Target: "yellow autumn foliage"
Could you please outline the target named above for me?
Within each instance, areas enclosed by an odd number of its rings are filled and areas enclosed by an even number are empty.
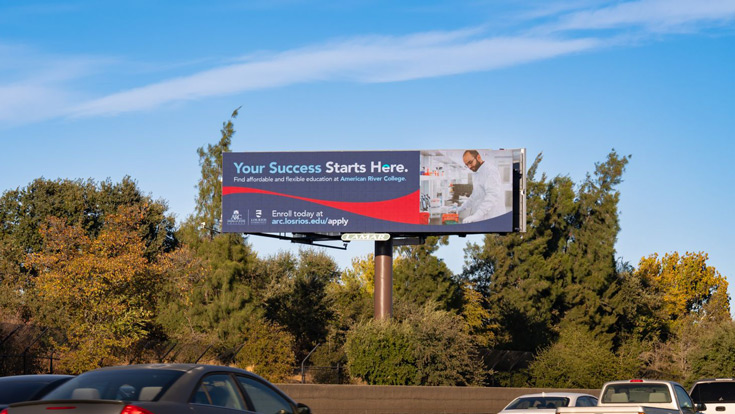
[[[153,317],[154,303],[153,297],[162,269],[145,257],[145,245],[138,231],[145,214],[144,207],[121,207],[116,214],[107,216],[105,225],[97,236],[92,238],[78,225],[68,226],[63,220],[51,217],[41,228],[44,245],[42,250],[28,256],[28,261],[38,272],[33,291],[29,292],[41,305],[40,322],[61,332],[65,339],[56,344],[57,351],[61,354],[60,367],[63,371],[77,373],[103,365],[121,362],[124,351],[147,334],[146,328]]]
[[[728,281],[714,267],[707,265],[708,255],[702,252],[696,253],[687,252],[683,256],[676,252],[670,254],[666,254],[661,258],[656,254],[641,259],[636,274],[643,281],[651,286],[654,292],[660,296],[662,301],[661,307],[664,317],[674,324],[688,317],[716,321],[729,318],[730,312],[729,297],[727,293]]]

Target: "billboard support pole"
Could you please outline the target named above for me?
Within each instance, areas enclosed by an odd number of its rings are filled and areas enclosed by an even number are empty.
[[[375,270],[374,303],[374,317],[377,321],[392,317],[392,308],[393,264],[392,260],[393,248],[393,243],[392,238],[385,241],[375,241]]]

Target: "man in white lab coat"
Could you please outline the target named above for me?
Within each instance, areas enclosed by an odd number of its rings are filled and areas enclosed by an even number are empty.
[[[472,192],[468,200],[463,203],[457,210],[461,217],[464,216],[461,223],[470,223],[488,219],[503,214],[505,211],[501,195],[501,181],[500,174],[496,166],[484,160],[477,150],[466,150],[463,155],[463,163],[473,172]]]

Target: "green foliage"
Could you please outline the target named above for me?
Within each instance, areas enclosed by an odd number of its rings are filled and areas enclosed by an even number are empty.
[[[435,304],[429,303],[422,307],[407,304],[396,311],[398,320],[369,321],[356,325],[348,334],[345,348],[351,375],[373,385],[477,385],[481,382],[482,370],[480,361],[474,350],[474,345],[462,318],[449,312],[434,309]]]
[[[222,199],[222,154],[229,151],[233,136],[235,132],[233,121],[238,115],[239,107],[231,115],[230,119],[223,123],[220,140],[216,144],[198,148],[197,152],[201,169],[201,176],[197,186],[198,190],[194,216],[189,219],[189,224],[209,234],[210,239],[220,228],[220,222]]]
[[[660,314],[661,304],[661,299],[651,286],[649,280],[642,278],[630,268],[623,267],[618,270],[618,281],[611,287],[617,290],[615,294],[610,296],[609,301],[610,308],[617,320],[612,331],[620,333],[613,341],[616,346],[626,339],[653,343],[667,340],[671,334],[669,326]]]
[[[402,299],[420,305],[430,302],[438,303],[443,309],[460,311],[462,305],[461,298],[461,286],[443,261],[434,255],[438,248],[448,243],[447,236],[441,237],[428,237],[425,243],[420,245],[403,246],[396,249],[398,253],[394,260],[393,277],[393,286],[396,299]]]
[[[696,344],[687,356],[692,370],[688,373],[686,383],[690,384],[701,378],[712,378],[735,377],[735,323],[729,320],[715,323],[698,329],[699,333],[696,337]]]
[[[345,347],[348,360],[348,368],[351,375],[362,380],[371,385],[415,385],[418,374],[418,369],[416,365],[416,358],[413,354],[410,327],[406,325],[387,320],[383,321],[370,320],[355,327],[348,335]]]
[[[418,369],[416,385],[481,385],[483,374],[483,369],[481,361],[475,350],[475,344],[472,337],[468,332],[465,320],[452,312],[436,309],[437,304],[429,303],[422,307],[412,304],[406,304],[406,308],[402,310],[398,307],[396,314],[403,319],[402,323],[411,327],[413,351]]]
[[[141,192],[134,180],[125,176],[121,182],[115,184],[109,180],[97,184],[94,180],[70,180],[66,179],[50,180],[39,178],[30,183],[27,187],[5,192],[0,200],[0,219],[2,223],[2,237],[11,239],[21,249],[28,251],[38,251],[42,246],[42,237],[39,230],[49,217],[56,217],[63,220],[67,225],[78,225],[91,237],[95,237],[103,227],[107,215],[117,213],[119,206],[145,206],[146,215],[137,231],[146,245],[146,253],[150,258],[158,253],[171,250],[176,244],[173,234],[173,218],[165,216],[167,207],[164,201],[155,201]]]
[[[108,180],[98,184],[92,180],[70,180],[66,179],[50,180],[42,178],[36,179],[26,187],[4,192],[0,200],[0,296],[0,306],[24,320],[36,318],[25,299],[18,292],[33,290],[36,272],[28,264],[26,257],[28,253],[42,252],[46,247],[41,230],[51,216],[57,218],[60,224],[77,228],[93,241],[104,228],[111,216],[116,214],[121,206],[140,209],[145,215],[138,219],[135,234],[143,242],[145,259],[154,262],[161,253],[172,250],[177,244],[173,231],[174,219],[166,214],[167,207],[164,201],[155,201],[143,194],[131,178],[125,177],[120,183],[113,183]]]
[[[278,356],[273,356],[271,368],[258,368],[268,375],[280,376],[284,362],[290,365],[293,361],[293,354],[280,352],[282,343],[291,343],[292,339],[277,326],[265,321],[262,299],[262,291],[267,282],[266,274],[262,270],[262,263],[240,234],[219,234],[219,218],[221,214],[221,187],[222,153],[228,151],[235,131],[233,123],[239,112],[235,109],[229,121],[223,123],[219,142],[197,149],[201,171],[194,215],[190,216],[177,233],[185,248],[169,259],[177,263],[178,274],[169,274],[168,282],[160,293],[158,307],[159,311],[158,320],[168,334],[181,342],[195,342],[207,346],[211,345],[223,363],[228,363],[233,350],[240,348],[239,362],[251,364],[254,355],[270,352],[278,352]],[[266,336],[263,332],[271,332],[275,347],[269,351],[262,341]]]
[[[555,343],[541,352],[529,367],[531,376],[534,380],[535,386],[540,387],[581,388],[593,389],[600,388],[604,382],[621,378],[617,360],[615,355],[610,348],[610,342],[597,336],[584,326],[576,325],[569,325],[561,330],[559,340]]]
[[[374,257],[371,253],[366,256],[353,259],[351,268],[344,270],[338,279],[331,281],[326,287],[327,299],[334,316],[329,320],[327,339],[326,343],[315,351],[311,358],[314,365],[321,366],[328,366],[345,365],[346,357],[343,347],[348,332],[357,323],[371,319],[373,315],[373,297]]]
[[[253,314],[259,315],[263,313],[254,291],[250,286],[252,280],[258,278],[259,261],[249,245],[245,244],[240,236],[228,234],[200,241],[190,257],[182,259],[182,264],[192,265],[186,273],[182,272],[185,282],[174,277],[167,289],[168,294],[160,299],[159,306],[160,311],[158,320],[170,335],[183,340],[193,335],[208,344],[214,344],[218,350],[222,351],[236,346],[242,342],[241,328],[249,323]],[[189,287],[190,291],[182,292],[181,286]]]
[[[523,234],[487,235],[483,246],[470,246],[465,253],[469,258],[467,270],[464,274],[485,297],[489,313],[488,324],[494,327],[492,333],[502,347],[518,350],[534,351],[552,344],[562,321],[582,324],[592,328],[597,332],[613,332],[621,312],[611,308],[618,284],[614,254],[614,245],[619,229],[617,210],[619,194],[615,187],[619,184],[629,157],[621,157],[612,150],[605,162],[596,164],[595,174],[587,176],[577,191],[573,182],[567,177],[557,177],[550,180],[544,175],[538,180],[534,177],[542,156],[537,157],[528,172],[527,189],[527,232]]]
[[[248,324],[243,327],[243,342],[236,356],[236,365],[256,373],[273,382],[283,382],[292,374],[295,363],[295,357],[292,350],[294,339],[292,335],[279,326],[269,322],[263,318],[253,316]]]
[[[300,250],[298,260],[289,253],[281,254],[266,260],[266,267],[271,278],[264,300],[264,306],[267,318],[285,329],[295,337],[294,352],[298,360],[303,359],[318,344],[326,341],[328,330],[328,324],[333,316],[326,290],[327,286],[338,275],[337,266],[333,259],[324,253],[308,249]]]
[[[341,273],[340,278],[329,283],[327,287],[327,295],[335,313],[334,326],[338,331],[345,331],[357,322],[372,317],[373,309],[374,255],[369,253],[366,257],[353,259],[351,268],[345,270]]]

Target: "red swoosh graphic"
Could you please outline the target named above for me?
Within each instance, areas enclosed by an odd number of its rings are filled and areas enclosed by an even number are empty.
[[[222,187],[222,196],[232,194],[265,194],[291,198],[310,202],[373,218],[389,221],[411,224],[419,224],[419,205],[420,195],[418,190],[407,195],[394,199],[371,202],[344,202],[313,199],[297,196],[273,192],[266,190],[242,187]]]

